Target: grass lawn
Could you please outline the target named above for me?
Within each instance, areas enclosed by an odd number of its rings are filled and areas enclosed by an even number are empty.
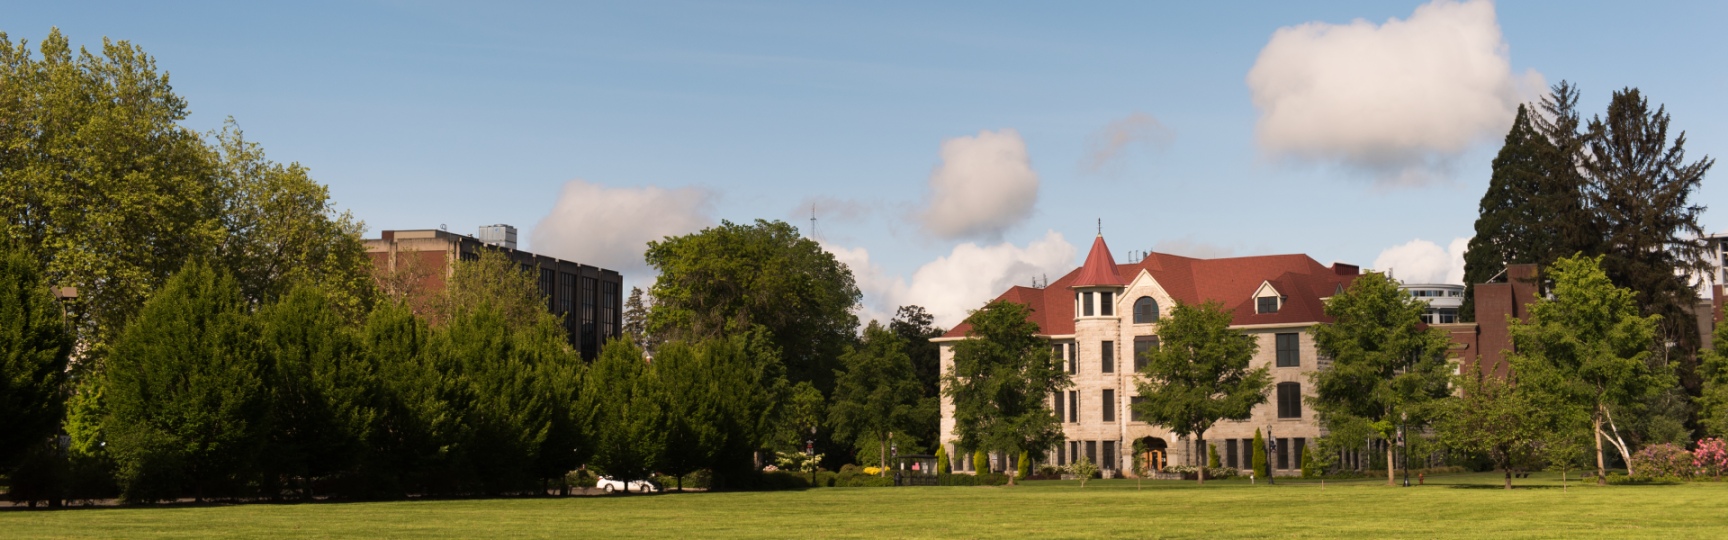
[[[1141,490],[1133,480],[1092,481],[1083,489],[1075,482],[1031,482],[1020,487],[830,488],[797,492],[668,494],[664,495],[369,503],[77,509],[53,511],[0,511],[0,537],[332,537],[377,536],[427,538],[520,537],[653,538],[814,537],[1000,537],[1033,538],[1096,537],[1611,537],[1728,538],[1728,483],[1560,488],[1558,475],[1544,473],[1515,481],[1516,491],[1502,491],[1498,474],[1469,474],[1430,478],[1427,486],[1391,489],[1371,480],[1317,482],[1281,480],[1278,486],[1250,485],[1245,480],[1213,481],[1200,488],[1191,482],[1147,481]]]

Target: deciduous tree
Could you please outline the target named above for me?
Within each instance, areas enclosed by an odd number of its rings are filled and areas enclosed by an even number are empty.
[[[922,397],[904,341],[892,331],[873,321],[867,327],[860,345],[850,348],[841,358],[842,370],[835,374],[837,380],[834,397],[829,407],[829,422],[839,440],[852,442],[856,448],[875,447],[880,468],[888,469],[888,445],[893,434],[921,431],[919,409]]]
[[[1310,329],[1319,353],[1332,359],[1332,367],[1311,374],[1317,392],[1310,400],[1324,425],[1335,432],[1371,430],[1390,442],[1400,421],[1410,429],[1420,428],[1432,415],[1431,405],[1448,396],[1449,363],[1446,355],[1450,342],[1440,330],[1424,326],[1420,318],[1428,304],[1412,297],[1385,274],[1369,273],[1356,278],[1345,291],[1327,300],[1324,313],[1333,320]],[[1387,444],[1387,483],[1394,485],[1393,445]]]
[[[1072,384],[1051,354],[1048,340],[1037,335],[1039,327],[1028,319],[1029,308],[1020,303],[997,301],[971,313],[967,320],[971,327],[966,339],[955,343],[952,368],[943,378],[944,394],[954,405],[955,430],[961,447],[996,451],[1008,456],[1026,450],[1036,459],[1044,459],[1044,451],[1062,439],[1060,425],[1049,404],[1050,395]]]
[[[1268,367],[1251,368],[1250,363],[1259,346],[1244,334],[1231,328],[1231,314],[1215,301],[1197,305],[1179,302],[1158,326],[1157,332],[1161,346],[1144,352],[1145,366],[1138,372],[1143,378],[1136,386],[1142,401],[1134,406],[1145,421],[1162,426],[1181,437],[1194,437],[1200,448],[1206,448],[1205,433],[1220,420],[1248,420],[1254,407],[1267,402],[1267,392],[1272,382]],[[1206,466],[1203,462],[1197,482],[1204,483]]]

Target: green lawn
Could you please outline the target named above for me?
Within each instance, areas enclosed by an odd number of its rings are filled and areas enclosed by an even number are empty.
[[[417,538],[527,536],[607,538],[858,537],[1004,537],[1027,538],[1096,537],[1608,537],[1728,538],[1728,483],[1560,488],[1557,474],[1517,480],[1518,490],[1502,491],[1496,474],[1432,477],[1426,487],[1390,488],[1367,481],[1337,482],[1281,481],[1278,486],[1248,485],[1246,481],[1216,481],[1199,488],[1191,482],[1149,481],[1139,490],[1133,480],[1092,481],[1083,489],[1075,482],[1033,482],[1020,487],[838,488],[772,493],[700,493],[634,496],[370,503],[83,509],[52,511],[0,511],[0,537],[176,537],[381,536]]]

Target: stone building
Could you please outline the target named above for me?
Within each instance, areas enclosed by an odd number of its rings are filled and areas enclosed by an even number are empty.
[[[1176,464],[1202,464],[1206,454],[1191,440],[1176,437],[1165,427],[1144,422],[1130,408],[1137,398],[1139,353],[1157,345],[1157,324],[1177,303],[1219,302],[1233,313],[1233,328],[1252,336],[1260,345],[1251,365],[1268,367],[1275,382],[1267,403],[1257,407],[1248,421],[1222,421],[1206,433],[1207,442],[1216,447],[1224,466],[1247,467],[1252,455],[1252,441],[1257,427],[1277,441],[1277,450],[1267,458],[1278,475],[1299,475],[1302,454],[1310,442],[1323,434],[1315,413],[1304,400],[1312,394],[1309,374],[1328,365],[1317,353],[1308,328],[1324,321],[1323,300],[1341,292],[1360,272],[1357,266],[1339,263],[1325,267],[1304,254],[1205,259],[1150,253],[1136,262],[1116,263],[1101,235],[1094,242],[1083,266],[1040,288],[1014,286],[997,299],[1025,304],[1071,377],[1074,386],[1051,397],[1050,406],[1061,419],[1065,440],[1047,452],[1047,464],[1064,465],[1083,455],[1113,474],[1131,474],[1135,440],[1143,441],[1148,470]],[[956,448],[952,402],[942,399],[940,435],[957,471],[973,471],[985,465],[971,463],[969,450]],[[970,326],[962,323],[938,338],[942,371],[952,368],[954,342],[965,339]],[[992,456],[996,469],[1003,469],[1001,456]]]

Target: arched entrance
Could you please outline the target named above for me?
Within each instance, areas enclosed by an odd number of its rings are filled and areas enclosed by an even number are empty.
[[[1168,450],[1166,441],[1158,437],[1148,436],[1135,440],[1135,449],[1139,452],[1138,456],[1147,475],[1161,473],[1168,464]]]

